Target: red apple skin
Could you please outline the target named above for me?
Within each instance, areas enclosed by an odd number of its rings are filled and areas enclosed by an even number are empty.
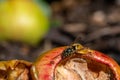
[[[63,51],[65,48],[66,47],[58,47],[60,48],[56,48],[42,54],[37,60],[34,64],[31,69],[33,76],[33,80],[53,80],[53,78],[54,76],[53,77],[55,66],[56,68],[56,64],[58,64],[58,63],[61,59],[61,55],[60,55]]]
[[[31,69],[31,73],[33,74],[33,80],[53,80],[54,78],[54,71],[57,64],[62,60],[61,55],[61,53],[67,48],[65,47],[59,47],[57,48],[56,48],[42,54],[33,65]],[[81,56],[86,58],[91,59],[104,64],[110,67],[110,68],[113,72],[115,76],[116,80],[120,80],[120,66],[111,58],[100,52],[93,50],[91,50],[89,49],[87,54],[82,54]]]
[[[101,63],[108,65],[111,69],[115,75],[116,80],[120,80],[120,67],[115,60],[114,60],[110,57],[98,51],[93,50],[93,53],[91,53],[92,55],[90,57],[90,54],[85,55]]]

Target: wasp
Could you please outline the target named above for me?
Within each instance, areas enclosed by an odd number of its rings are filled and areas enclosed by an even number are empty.
[[[82,46],[82,45],[78,43],[75,43],[71,45],[66,48],[62,53],[62,58],[65,58],[70,56],[76,53],[83,54],[89,53],[88,52],[90,49],[87,48]]]

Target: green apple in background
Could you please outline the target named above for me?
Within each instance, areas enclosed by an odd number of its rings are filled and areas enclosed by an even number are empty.
[[[31,45],[37,45],[37,44],[44,36],[48,31],[50,26],[49,25],[49,16],[47,16],[43,8],[38,5],[38,3],[37,3],[33,0],[4,0],[0,2],[0,40],[7,40],[18,41],[27,43]]]

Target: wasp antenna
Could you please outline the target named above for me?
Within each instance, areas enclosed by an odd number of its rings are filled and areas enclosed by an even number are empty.
[[[78,43],[84,45],[86,44],[85,38],[84,38],[80,35],[78,36],[77,37],[74,42],[74,43]]]

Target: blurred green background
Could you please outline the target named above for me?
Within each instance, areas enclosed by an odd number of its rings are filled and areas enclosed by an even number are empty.
[[[49,5],[46,5],[48,4],[42,1],[39,2],[36,0],[37,1],[33,0],[5,0],[0,2],[0,30],[1,28],[0,34],[1,34],[0,36],[0,40],[5,40],[18,41],[27,43],[31,45],[37,45],[40,40],[41,42],[41,40],[45,35],[49,29],[50,27],[50,20],[49,22],[51,12],[50,11]]]

